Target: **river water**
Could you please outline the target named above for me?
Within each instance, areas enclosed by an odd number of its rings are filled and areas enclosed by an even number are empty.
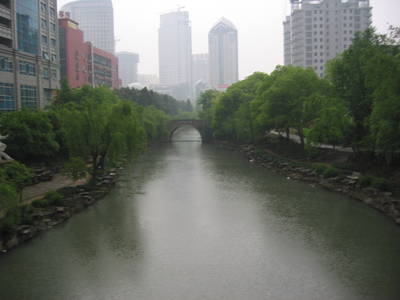
[[[224,300],[298,300],[327,299],[400,300],[400,228],[379,213],[351,199],[313,187],[307,184],[289,180],[268,170],[249,164],[241,155],[196,142],[176,142],[149,151],[123,173],[117,188],[106,198],[68,222],[0,258],[0,300],[36,300],[81,299],[196,300],[201,299]],[[186,141],[200,138],[194,129],[185,128],[175,133],[175,138]]]

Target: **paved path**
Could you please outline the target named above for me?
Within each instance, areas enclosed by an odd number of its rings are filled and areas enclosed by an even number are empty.
[[[346,147],[336,146],[335,149],[337,151],[351,153],[353,152],[352,148],[348,147]],[[291,134],[289,136],[290,140],[300,144],[301,143],[299,135]],[[331,145],[322,144],[318,144],[317,147],[324,149],[332,149],[333,151],[333,146]],[[279,132],[273,130],[269,133],[276,135],[280,135]],[[286,136],[286,135],[287,134],[283,135]]]
[[[51,181],[43,182],[39,183],[35,185],[29,186],[24,189],[22,195],[22,202],[26,204],[30,203],[35,200],[43,197],[46,193],[50,191],[54,191],[64,187],[81,185],[87,182],[87,178],[75,181],[65,176],[60,174],[56,174]]]

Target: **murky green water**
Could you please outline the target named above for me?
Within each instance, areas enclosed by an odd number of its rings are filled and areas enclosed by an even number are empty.
[[[117,189],[108,197],[67,223],[0,258],[0,300],[25,299],[49,300],[66,299],[126,299],[189,300],[193,299],[238,300],[266,299],[277,300],[347,299],[400,300],[400,228],[378,213],[353,200],[312,187],[304,183],[290,181],[267,170],[251,165],[239,155],[199,143],[176,142],[153,150],[141,158],[123,177]],[[198,133],[188,128],[176,133],[176,137],[185,140],[192,139]]]

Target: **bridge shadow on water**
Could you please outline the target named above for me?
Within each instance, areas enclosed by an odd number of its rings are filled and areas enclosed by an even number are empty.
[[[206,126],[205,121],[201,120],[191,119],[186,120],[172,120],[168,123],[167,128],[168,133],[166,142],[200,142],[205,140],[205,134],[204,134]]]
[[[175,143],[202,143],[202,138],[200,133],[197,129],[192,126],[188,125],[184,125],[176,129],[171,133],[170,142]]]

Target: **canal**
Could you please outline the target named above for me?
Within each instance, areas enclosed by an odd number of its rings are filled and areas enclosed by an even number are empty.
[[[198,142],[200,138],[195,129],[183,128],[174,135],[175,142],[154,148],[125,170],[116,189],[103,200],[64,224],[0,258],[0,299],[8,300],[109,299],[166,300],[265,300],[359,299],[366,300],[400,300],[400,227],[379,213],[354,200],[303,183],[289,180],[268,170],[249,164],[241,155]]]

